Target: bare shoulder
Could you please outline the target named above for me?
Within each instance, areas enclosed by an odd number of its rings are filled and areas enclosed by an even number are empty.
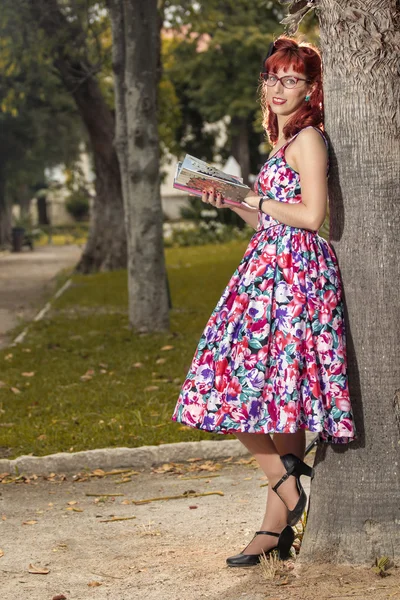
[[[322,152],[325,157],[327,154],[327,148],[324,140],[321,133],[317,131],[315,127],[307,127],[300,131],[297,137],[294,141],[293,146],[297,148],[297,153],[302,154],[305,152],[315,152],[319,153]]]
[[[321,134],[313,127],[307,127],[300,131],[293,143],[288,147],[287,154],[287,160],[292,162],[296,169],[298,171],[308,163],[312,162],[315,168],[317,162],[326,165],[328,154],[327,147]]]

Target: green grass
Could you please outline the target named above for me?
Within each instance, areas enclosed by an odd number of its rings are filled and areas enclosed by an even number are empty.
[[[9,458],[31,453],[38,456],[60,451],[71,451],[107,447],[135,446],[204,439],[222,439],[226,436],[207,434],[181,425],[170,420],[182,383],[189,367],[199,338],[207,320],[230,276],[238,264],[246,246],[246,242],[232,242],[227,244],[186,248],[173,248],[166,251],[169,279],[173,304],[170,333],[137,335],[130,330],[127,315],[126,271],[73,277],[73,284],[53,306],[50,316],[43,321],[31,325],[23,344],[0,351],[0,450],[10,448]],[[173,346],[168,350],[161,350],[165,346]]]

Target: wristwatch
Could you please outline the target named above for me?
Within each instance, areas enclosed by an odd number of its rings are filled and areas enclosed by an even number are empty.
[[[267,196],[262,196],[259,201],[259,206],[258,204],[259,211],[262,211],[262,206],[263,202],[269,200],[269,197]]]

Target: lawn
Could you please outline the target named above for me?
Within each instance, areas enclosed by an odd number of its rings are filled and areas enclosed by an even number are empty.
[[[207,320],[230,276],[238,264],[246,246],[246,242],[231,242],[226,244],[167,249],[166,254],[173,307],[171,311],[170,333],[137,335],[130,330],[127,315],[126,271],[104,273],[88,276],[73,275],[73,284],[53,305],[51,312],[43,321],[31,325],[23,344],[0,351],[0,456],[12,458],[24,454],[44,455],[61,451],[71,451],[107,447],[135,446],[204,439],[222,439],[226,436],[206,434],[170,421],[181,385],[188,369],[200,335]]]

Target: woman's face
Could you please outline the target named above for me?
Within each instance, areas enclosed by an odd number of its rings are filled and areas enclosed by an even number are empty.
[[[305,101],[306,94],[311,92],[311,86],[306,81],[302,81],[305,77],[305,74],[296,72],[291,66],[286,73],[283,69],[279,69],[276,73],[271,73],[279,78],[291,76],[300,78],[302,80],[298,81],[296,87],[290,89],[283,86],[281,81],[278,80],[273,86],[269,86],[264,82],[263,84],[265,87],[267,95],[267,101],[270,108],[276,115],[288,116],[294,113]]]

